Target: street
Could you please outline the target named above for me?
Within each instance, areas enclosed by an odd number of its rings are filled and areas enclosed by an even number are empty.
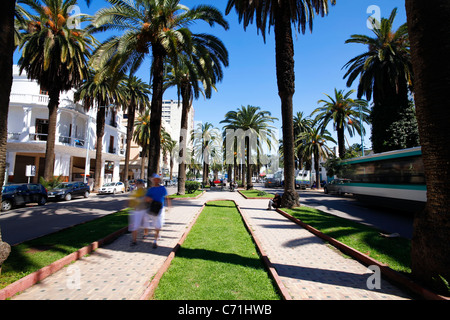
[[[35,238],[118,211],[127,207],[129,193],[113,195],[101,195],[91,194],[88,199],[80,198],[69,201],[49,202],[43,206],[31,205],[23,208],[19,208],[9,211],[0,213],[0,225],[2,233],[3,241],[13,245]],[[401,214],[392,210],[377,208],[361,202],[350,196],[325,195],[322,191],[299,190],[301,204],[319,209],[332,214],[373,226],[387,234],[398,233],[402,236],[408,238],[412,238],[412,215]],[[283,193],[283,188],[264,188],[263,184],[256,183],[255,188],[271,193]],[[176,193],[176,186],[168,187],[168,194]]]
[[[376,207],[370,204],[363,202],[357,200],[350,195],[344,195],[340,196],[336,195],[324,194],[323,190],[306,190],[298,190],[300,197],[300,204],[312,207],[337,216],[352,220],[372,226],[387,234],[398,233],[403,237],[411,239],[413,227],[413,215],[404,213],[391,209]],[[263,190],[270,193],[283,193],[283,188],[266,188],[261,184],[255,184],[255,188]]]
[[[107,215],[127,207],[128,201],[128,193],[123,194],[111,195],[101,195],[91,194],[88,199],[80,198],[76,198],[70,201],[50,202],[43,206],[33,205],[15,209],[5,212],[1,212],[0,217],[0,224],[3,241],[13,245],[51,233],[58,231],[65,228]]]

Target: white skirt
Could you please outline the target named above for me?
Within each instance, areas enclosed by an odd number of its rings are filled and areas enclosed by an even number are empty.
[[[164,225],[165,221],[165,216],[166,208],[164,207],[162,207],[159,214],[157,216],[149,215],[151,220],[152,220],[152,227],[155,229],[161,230]]]
[[[129,217],[129,231],[135,231],[142,227],[142,228],[149,229],[150,227],[150,217],[146,210],[142,210],[136,210],[132,211]]]

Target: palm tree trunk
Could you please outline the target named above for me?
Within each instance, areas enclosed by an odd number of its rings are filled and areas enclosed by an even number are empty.
[[[127,187],[128,185],[128,178],[129,164],[130,156],[131,142],[133,134],[135,116],[136,106],[134,100],[132,100],[129,107],[128,108],[128,112],[127,129],[126,144],[125,161],[123,175],[122,180]]]
[[[450,110],[448,106],[448,93],[450,89],[450,65],[447,60],[450,55],[450,26],[447,21],[450,14],[450,2],[446,0],[435,0],[432,5],[421,0],[406,0],[407,20],[411,45],[411,57],[415,78],[414,88],[415,92],[416,112],[422,149],[427,189],[427,201],[425,210],[415,216],[412,244],[412,271],[414,276],[425,283],[437,289],[445,290],[445,286],[440,279],[441,276],[450,282],[450,182],[450,149],[447,144],[450,139],[450,132],[448,128],[450,121]]]
[[[177,195],[185,195],[186,170],[186,162],[185,162],[187,143],[188,117],[189,110],[190,106],[190,101],[189,86],[182,86],[181,90],[182,102],[182,110],[180,131],[179,146],[179,161],[178,178]]]
[[[13,64],[14,40],[14,20],[15,0],[7,0],[2,3],[2,9],[0,13],[0,27],[2,31],[0,34],[0,73],[2,76],[0,82],[0,196],[5,176],[6,164],[7,136],[7,125],[9,106],[11,88],[13,80],[12,68]]]
[[[153,93],[151,105],[150,130],[149,148],[148,171],[148,182],[153,174],[158,172],[160,158],[161,140],[160,142],[161,130],[162,104],[163,96],[163,82],[164,60],[165,51],[161,45],[156,44],[152,46],[153,60],[152,66],[153,70],[152,77],[152,83]]]
[[[7,136],[7,125],[9,106],[11,88],[13,80],[12,68],[13,64],[14,40],[14,20],[15,0],[8,0],[2,2],[2,9],[0,12],[0,27],[2,31],[0,34],[0,73],[2,76],[0,82],[0,197],[5,176],[6,164]],[[8,257],[11,249],[8,243],[2,242],[1,229],[0,227],[0,271],[3,263]]]
[[[100,107],[104,104],[99,103],[97,114],[96,135],[96,157],[95,164],[94,187],[94,191],[98,191],[101,186],[103,177],[101,176],[101,172],[103,164],[102,156],[103,142],[104,131],[105,127],[106,109],[105,107]]]
[[[344,129],[343,127],[337,129],[338,140],[339,156],[342,160],[344,158],[345,152],[345,142]]]
[[[281,205],[288,208],[299,206],[299,197],[295,190],[295,179],[294,174],[295,168],[294,145],[293,105],[293,97],[295,90],[294,53],[291,24],[288,5],[283,1],[278,6],[276,10],[275,27],[276,59],[277,79],[279,94],[281,101],[282,122],[283,134],[284,168],[284,192]]]
[[[49,116],[48,133],[46,147],[46,152],[44,170],[44,178],[47,182],[54,178],[55,147],[56,134],[57,118],[57,114],[59,103],[59,98],[60,90],[56,88],[49,91],[49,102],[48,104]]]
[[[248,190],[253,189],[252,178],[252,174],[251,157],[251,153],[250,146],[249,137],[246,137],[247,156],[247,178],[246,189]]]

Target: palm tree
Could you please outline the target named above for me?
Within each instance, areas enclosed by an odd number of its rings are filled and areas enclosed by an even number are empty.
[[[360,125],[362,121],[369,123],[368,116],[369,110],[367,101],[359,99],[354,100],[349,96],[355,92],[355,90],[351,90],[345,93],[346,91],[334,89],[334,97],[325,94],[329,100],[319,100],[318,103],[322,103],[324,105],[314,110],[311,115],[317,114],[315,122],[320,124],[324,129],[332,120],[334,129],[337,131],[339,153],[339,157],[342,159],[345,153],[345,132],[346,128],[351,138],[353,136],[355,131],[361,135],[365,132],[364,127]]]
[[[141,64],[144,59],[151,51],[152,61],[151,72],[152,90],[151,113],[151,132],[149,148],[149,156],[148,175],[155,173],[159,164],[161,123],[163,92],[164,62],[167,57],[171,57],[172,61],[176,61],[176,56],[182,51],[191,52],[192,34],[188,27],[197,21],[205,21],[211,26],[217,23],[227,29],[228,24],[218,10],[210,6],[203,5],[190,9],[180,4],[180,0],[144,0],[140,1],[108,0],[114,6],[102,9],[95,15],[92,24],[91,32],[108,30],[125,31],[121,36],[113,36],[102,44],[95,53],[101,64],[107,61],[110,68],[108,72],[116,73],[118,69],[122,71],[128,70],[135,71]]]
[[[6,161],[7,139],[7,122],[11,89],[13,81],[13,54],[17,43],[15,43],[15,31],[16,31],[14,18],[15,12],[16,0],[2,0],[2,10],[0,10],[0,30],[3,30],[0,34],[0,73],[2,76],[0,79],[0,196],[5,177]],[[3,252],[5,260],[8,255],[4,252]],[[0,231],[0,244],[2,244],[1,239],[1,228]],[[85,0],[89,4],[90,0]],[[4,243],[5,247],[8,244]]]
[[[193,98],[198,99],[201,92],[207,99],[211,98],[212,90],[216,90],[216,83],[222,80],[223,76],[222,65],[228,66],[228,53],[223,43],[217,38],[211,35],[201,34],[203,35],[193,35],[192,51],[189,55],[184,53],[177,56],[177,61],[172,63],[172,67],[166,78],[165,87],[173,86],[177,86],[178,90],[178,95],[182,97],[181,133],[187,133],[188,125],[188,116],[192,103]],[[185,134],[181,134],[179,141],[179,157],[178,186],[177,195],[185,195],[186,167],[185,157],[186,153],[187,143]]]
[[[305,118],[303,112],[297,112],[295,115],[293,120],[294,124],[295,149],[296,162],[298,165],[297,169],[302,169],[304,161],[307,160],[304,156],[303,149],[303,141],[299,137],[302,133],[311,131],[313,126],[313,122],[310,117]]]
[[[316,174],[316,184],[317,188],[320,188],[320,181],[319,162],[322,158],[324,160],[332,154],[332,150],[325,144],[329,141],[335,143],[337,142],[332,138],[330,134],[326,129],[317,127],[313,127],[310,131],[304,132],[300,134],[299,139],[301,139],[303,144],[303,152],[307,155],[314,157],[314,166]]]
[[[134,123],[135,129],[133,135],[133,140],[142,148],[141,155],[141,174],[140,179],[144,179],[145,162],[144,164],[145,155],[148,154],[148,147],[150,143],[150,134],[151,130],[150,125],[150,110],[145,108],[144,113],[140,113]]]
[[[125,162],[122,180],[126,185],[128,178],[129,164],[131,143],[133,136],[135,121],[135,117],[136,111],[143,113],[145,109],[149,108],[150,104],[150,89],[149,85],[145,83],[140,79],[135,76],[130,76],[125,79],[124,87],[126,98],[124,109],[126,109],[128,113],[127,120],[126,150],[125,155]]]
[[[358,76],[359,78],[357,94],[359,100],[364,94],[369,101],[373,96],[373,107],[371,116],[372,128],[372,145],[375,152],[381,152],[402,148],[388,142],[392,135],[393,124],[400,121],[402,116],[409,107],[408,91],[413,87],[413,73],[410,55],[408,31],[406,23],[400,26],[397,30],[393,31],[393,25],[398,9],[394,9],[388,19],[383,18],[379,24],[374,24],[374,37],[363,35],[353,35],[345,42],[367,45],[368,50],[352,59],[343,67],[348,69],[343,78],[348,78],[347,86],[351,86]],[[416,137],[414,144],[406,147],[417,146],[418,138]]]
[[[450,110],[448,106],[448,94],[450,90],[450,65],[447,60],[450,55],[450,26],[447,21],[450,14],[450,2],[446,0],[439,0],[433,1],[433,5],[421,0],[406,0],[406,9],[409,34],[411,45],[411,59],[415,76],[415,98],[417,117],[421,143],[427,188],[427,203],[424,211],[415,216],[412,244],[412,273],[419,281],[444,292],[448,295],[448,283],[450,279],[450,228],[450,172],[449,168],[450,150],[447,144],[450,139],[450,132],[448,128],[450,121]],[[442,278],[447,280],[447,289],[444,282]]]
[[[265,142],[269,145],[272,145],[271,140],[274,139],[274,131],[275,127],[270,124],[279,119],[271,116],[270,111],[261,111],[261,107],[249,106],[246,107],[242,106],[236,111],[230,111],[226,113],[225,117],[226,118],[219,123],[225,123],[224,130],[229,129],[236,130],[241,129],[246,134],[245,141],[240,141],[238,136],[238,142],[245,142],[245,148],[247,151],[247,182],[246,189],[253,189],[252,178],[252,167],[250,161],[252,153],[252,144],[255,143],[258,145],[262,142],[261,137],[265,138]],[[250,141],[249,133],[255,137],[258,141]]]
[[[209,169],[209,165],[213,157],[218,157],[218,150],[221,150],[222,146],[222,142],[220,133],[217,128],[214,127],[212,123],[206,122],[204,123],[198,123],[195,129],[192,131],[191,138],[193,142],[193,159],[198,163],[203,163],[203,185],[207,185],[209,181],[208,182]]]
[[[122,102],[123,103],[126,94],[122,83],[115,82],[109,77],[105,77],[102,73],[91,70],[88,78],[78,89],[74,96],[75,101],[82,101],[85,109],[96,108],[97,112],[96,123],[96,155],[94,183],[94,190],[98,191],[102,184],[103,178],[101,175],[101,169],[104,164],[102,158],[103,140],[105,128],[105,122],[107,109],[111,107],[114,108]]]
[[[169,133],[163,129],[162,128],[161,135],[161,144],[163,156],[165,158],[166,158],[168,153],[169,155],[169,168],[170,170],[169,179],[172,180],[173,167],[174,161],[174,154],[176,150],[177,145],[176,141],[172,139]]]
[[[48,180],[53,178],[57,111],[59,104],[59,97],[61,92],[69,90],[81,84],[88,74],[88,65],[89,51],[95,40],[85,30],[70,29],[67,22],[70,12],[67,10],[78,2],[74,0],[41,0],[22,0],[35,12],[34,20],[29,22],[28,30],[23,35],[20,47],[23,51],[22,55],[19,61],[20,71],[26,70],[28,78],[37,80],[38,84],[49,92],[49,101],[48,105],[49,115],[49,125],[46,149],[46,156],[44,170],[44,179]]]
[[[242,0],[229,0],[226,9],[227,15],[234,6],[239,16],[239,20],[244,22],[244,29],[255,19],[258,32],[261,31],[264,39],[267,25],[270,32],[270,27],[274,26],[276,49],[276,62],[278,91],[281,101],[282,122],[284,153],[284,174],[285,178],[284,189],[284,193],[282,199],[282,206],[291,208],[299,205],[299,197],[295,190],[295,180],[294,173],[295,167],[294,144],[293,119],[293,97],[295,90],[294,51],[292,33],[292,23],[297,26],[299,32],[305,33],[307,21],[312,32],[314,12],[323,16],[328,13],[329,4],[329,0],[276,0],[264,1]],[[336,0],[330,0],[331,4],[335,4]]]

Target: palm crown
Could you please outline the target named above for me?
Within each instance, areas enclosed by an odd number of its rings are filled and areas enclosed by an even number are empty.
[[[50,91],[54,88],[59,91],[68,90],[80,84],[87,77],[89,52],[92,47],[95,43],[95,39],[83,30],[71,28],[67,23],[70,12],[68,11],[70,7],[76,4],[77,0],[44,0],[40,1],[36,0],[21,0],[21,2],[31,7],[35,14],[29,15],[28,27],[26,31],[22,36],[21,42],[22,56],[19,62],[21,70],[25,69],[29,77],[37,80],[40,85]]]

